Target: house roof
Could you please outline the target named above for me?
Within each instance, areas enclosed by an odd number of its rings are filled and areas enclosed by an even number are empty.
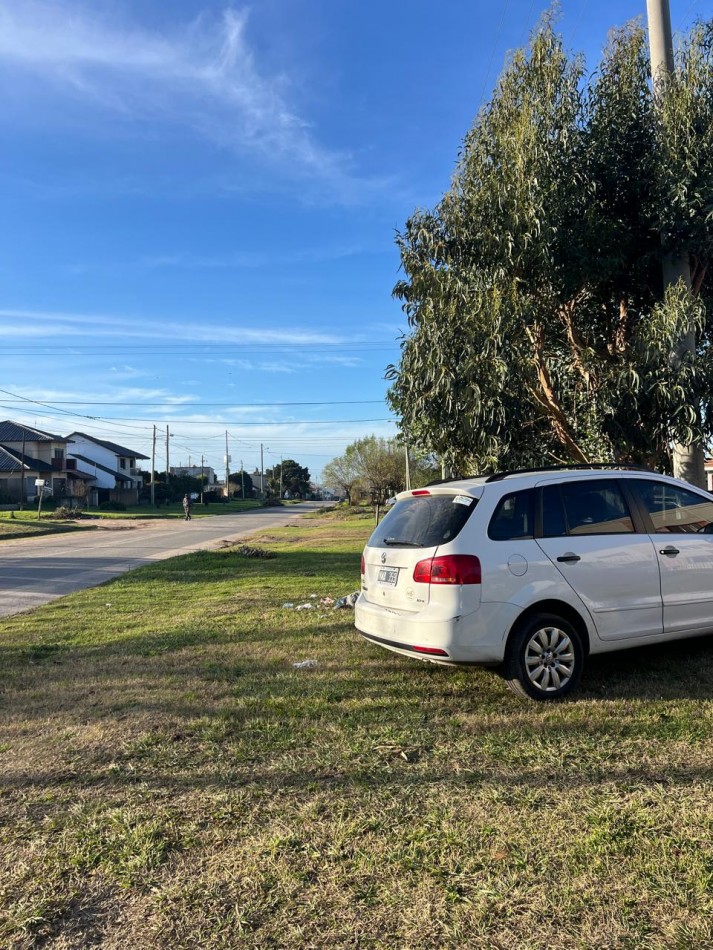
[[[24,464],[24,468],[29,471],[46,472],[52,472],[53,470],[51,465],[43,461],[24,455],[19,451],[6,446],[0,445],[0,472],[16,472],[21,473]]]
[[[26,442],[68,442],[70,439],[34,428],[22,425],[9,420],[0,421],[0,443],[5,442],[23,442],[23,436]]]
[[[100,439],[77,430],[70,435],[70,439],[74,436],[83,438],[107,449],[122,457],[127,457],[146,460],[150,457],[112,442]]]
[[[129,476],[125,475],[99,463],[92,459],[82,455],[74,453],[69,453],[69,457],[77,459],[83,462],[115,477],[116,481],[127,482],[131,482],[134,480]]]

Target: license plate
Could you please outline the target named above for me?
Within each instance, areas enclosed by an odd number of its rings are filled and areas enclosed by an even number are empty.
[[[379,570],[378,579],[378,583],[388,586],[396,586],[398,578],[399,570],[398,568],[383,568]]]

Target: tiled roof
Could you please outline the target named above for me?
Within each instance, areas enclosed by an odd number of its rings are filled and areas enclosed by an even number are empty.
[[[5,442],[23,442],[23,435],[26,442],[52,442],[54,441],[65,442],[69,441],[65,437],[45,432],[45,431],[18,424],[10,420],[0,421],[0,443]]]
[[[132,478],[99,463],[83,455],[73,453],[69,453],[69,457],[77,459],[104,472],[113,475],[117,481],[131,482]],[[81,433],[75,433],[78,435]]]
[[[23,456],[21,452],[6,446],[0,445],[0,471],[5,472],[14,472],[21,473],[22,469],[22,462],[24,461],[25,470],[40,472],[52,472],[52,466],[45,462],[31,457],[26,454]]]
[[[150,457],[112,442],[100,439],[82,432],[77,431],[70,435],[70,439],[74,436],[83,438],[107,449],[122,457],[141,459],[147,460]]]

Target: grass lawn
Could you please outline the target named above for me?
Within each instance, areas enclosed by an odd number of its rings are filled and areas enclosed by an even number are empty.
[[[28,512],[17,512],[14,519],[9,518],[9,514],[2,512],[0,516],[0,541],[59,533],[81,529],[71,522],[61,521],[38,520],[36,512],[32,518],[21,517]]]
[[[247,559],[228,549],[162,561],[107,584],[3,621],[0,642],[0,945],[11,948],[391,948],[644,948],[713,948],[713,641],[692,641],[591,660],[577,696],[559,705],[525,704],[510,693],[494,672],[435,667],[395,656],[363,642],[353,630],[353,612],[319,607],[319,598],[346,594],[358,587],[359,553],[372,521],[320,515],[251,542],[275,553],[274,559]],[[314,609],[283,609],[287,602],[318,604]],[[294,669],[303,660],[315,660],[314,668]]]
[[[184,518],[184,513],[181,503],[176,503],[159,509],[144,505],[129,507],[124,511],[118,512],[89,509],[78,516],[76,520],[64,518],[56,518],[52,509],[44,509],[39,520],[37,510],[28,509],[11,512],[0,512],[0,541],[24,537],[31,537],[75,530],[85,530],[100,520],[143,519],[167,518],[171,519]],[[254,500],[237,500],[222,504],[214,504],[203,506],[196,504],[192,509],[192,517],[197,518],[225,515],[260,508],[261,502]]]

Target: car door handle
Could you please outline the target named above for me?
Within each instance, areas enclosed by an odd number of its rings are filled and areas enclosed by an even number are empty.
[[[662,555],[671,556],[676,556],[681,552],[676,548],[671,545],[663,549],[660,549],[659,553]]]
[[[581,558],[577,555],[573,553],[569,553],[564,555],[557,557],[557,562],[572,563],[578,562]]]

